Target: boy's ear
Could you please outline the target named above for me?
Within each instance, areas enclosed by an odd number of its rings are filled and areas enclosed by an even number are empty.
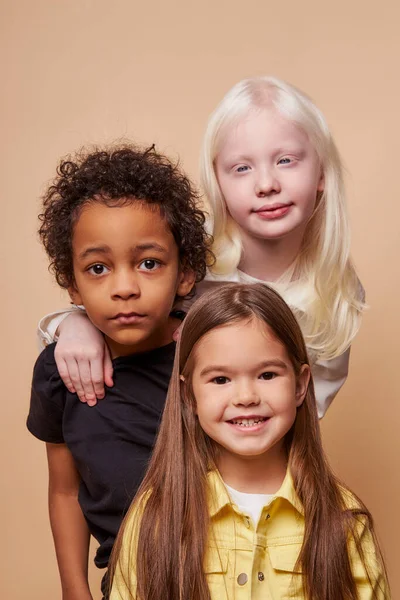
[[[82,301],[81,297],[75,285],[75,283],[74,283],[69,287],[68,288],[68,292],[71,299],[74,304],[79,305],[83,304]]]
[[[310,367],[308,364],[304,364],[301,368],[300,373],[297,378],[296,385],[296,407],[300,407],[303,402],[307,392],[311,374]]]
[[[176,292],[177,296],[184,297],[190,293],[195,283],[196,277],[194,271],[190,270],[183,270],[180,272],[178,286]]]

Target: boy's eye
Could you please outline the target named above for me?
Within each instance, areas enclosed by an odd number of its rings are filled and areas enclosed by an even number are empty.
[[[153,259],[146,259],[140,263],[139,268],[144,269],[142,270],[152,271],[157,269],[160,267],[160,263],[157,260]]]
[[[226,377],[222,376],[218,376],[213,379],[212,382],[218,385],[222,385],[228,382],[230,380]]]
[[[270,372],[265,372],[260,375],[260,379],[267,380],[271,380],[275,378],[276,377],[276,373]]]
[[[94,264],[96,265],[92,265],[88,270],[88,272],[94,275],[102,275],[106,272],[110,270],[102,264]]]

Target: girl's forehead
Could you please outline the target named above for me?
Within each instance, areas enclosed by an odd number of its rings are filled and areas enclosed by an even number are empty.
[[[215,327],[199,339],[194,348],[194,357],[200,358],[208,360],[212,356],[221,352],[221,358],[226,359],[235,355],[240,355],[248,349],[252,351],[257,347],[273,353],[287,356],[287,351],[284,345],[276,335],[272,328],[264,321],[254,316]]]
[[[310,145],[309,137],[302,127],[282,114],[276,107],[265,107],[263,108],[254,108],[232,120],[221,129],[217,146],[217,157],[226,154],[234,153],[238,151],[248,150],[260,146],[264,146],[273,149],[279,147],[289,146],[295,144],[303,146]]]

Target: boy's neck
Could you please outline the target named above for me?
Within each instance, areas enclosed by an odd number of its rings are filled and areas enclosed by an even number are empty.
[[[241,260],[238,266],[240,270],[254,278],[267,282],[273,282],[279,279],[293,263],[297,257],[299,255],[304,235],[303,229],[299,228],[284,238],[269,240],[252,237],[242,230],[241,233],[243,250]]]
[[[127,345],[119,344],[107,336],[104,337],[110,350],[111,358],[113,359],[134,354],[139,354],[157,349],[167,345],[173,342],[173,334],[178,329],[181,324],[180,320],[170,316],[164,328],[163,329],[154,333],[153,335],[139,344]]]

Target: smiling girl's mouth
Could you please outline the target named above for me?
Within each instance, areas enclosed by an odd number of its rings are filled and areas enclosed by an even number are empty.
[[[256,417],[252,418],[240,418],[234,419],[227,421],[229,424],[244,428],[249,428],[260,425],[260,424],[265,423],[268,419],[268,417]]]

